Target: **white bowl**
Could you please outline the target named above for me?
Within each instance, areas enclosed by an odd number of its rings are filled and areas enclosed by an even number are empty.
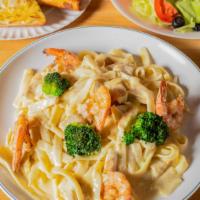
[[[59,30],[73,22],[83,14],[91,1],[92,0],[82,0],[81,6],[81,10],[79,11],[74,11],[66,9],[61,9],[53,7],[43,7],[43,11],[46,17],[47,21],[45,25],[41,26],[37,26],[7,27],[0,27],[0,40],[17,40],[22,39],[33,38],[45,35],[56,31]]]
[[[143,27],[143,28],[156,33],[167,36],[176,38],[191,39],[200,39],[200,32],[192,32],[182,33],[176,32],[171,29],[166,27],[162,27],[158,25],[154,24],[147,20],[143,19],[140,17],[130,9],[132,0],[111,0],[116,9],[125,17],[131,21],[139,26]]]
[[[86,27],[82,28],[70,29],[53,34],[37,41],[20,51],[5,64],[1,70],[0,79],[0,89],[1,93],[0,110],[0,128],[1,132],[0,137],[0,145],[3,145],[7,133],[9,128],[13,122],[14,108],[12,107],[12,103],[17,93],[19,85],[24,69],[30,68],[41,69],[52,61],[52,59],[43,55],[43,49],[51,47],[60,48],[66,48],[76,52],[86,49],[102,52],[106,52],[114,48],[121,48],[137,55],[142,47],[147,47],[150,51],[157,64],[167,67],[173,74],[178,76],[182,85],[187,89],[187,100],[192,114],[189,114],[184,124],[183,133],[187,135],[189,139],[189,143],[188,147],[187,156],[190,162],[190,167],[183,176],[184,180],[182,184],[177,189],[173,194],[166,198],[154,198],[157,200],[179,200],[186,199],[199,187],[200,181],[200,175],[199,171],[200,167],[200,101],[200,72],[197,66],[186,56],[180,51],[171,45],[159,39],[147,34],[138,32],[131,30],[118,28],[104,27]],[[7,172],[0,167],[0,186],[9,194],[12,199],[15,197],[19,199],[29,199],[15,184],[14,182]]]

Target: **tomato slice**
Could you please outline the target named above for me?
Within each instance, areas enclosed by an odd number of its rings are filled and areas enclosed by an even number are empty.
[[[157,17],[162,21],[167,23],[171,23],[173,21],[175,14],[176,16],[178,12],[176,8],[171,4],[165,0],[154,0],[154,7]]]

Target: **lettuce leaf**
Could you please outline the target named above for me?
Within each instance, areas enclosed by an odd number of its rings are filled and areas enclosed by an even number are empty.
[[[192,30],[196,23],[200,23],[200,0],[165,0],[168,2],[172,4],[180,13],[183,17],[185,21],[185,26],[179,28],[174,30],[179,32],[183,32],[194,31]],[[154,0],[132,0],[131,10],[138,14],[141,17],[149,20],[156,24],[163,26],[169,26],[160,20],[159,20],[155,13],[154,6]]]
[[[179,10],[183,16],[187,24],[191,23],[191,21],[196,22],[194,23],[199,23],[200,21],[200,0],[178,0],[175,5],[176,5],[176,6]]]
[[[195,20],[196,23],[200,23],[200,0],[192,0],[191,2],[193,10],[194,10],[196,18],[195,16],[195,18],[196,22]]]
[[[154,23],[160,25],[166,25],[160,21],[157,17],[154,10],[154,3],[153,5],[154,0],[132,0],[131,10],[135,12],[138,15],[143,18],[148,19]]]
[[[176,29],[174,30],[181,33],[184,33],[193,31],[193,29],[195,25],[194,21],[193,23],[192,21],[191,23]]]
[[[192,31],[192,29],[195,25],[196,23],[200,23],[200,0],[177,0],[175,4],[178,9],[183,16],[185,20],[186,24],[186,25],[180,28],[176,29],[176,31],[181,32],[185,32]]]
[[[165,0],[170,3],[174,6],[176,5],[174,4],[178,1],[176,0]]]

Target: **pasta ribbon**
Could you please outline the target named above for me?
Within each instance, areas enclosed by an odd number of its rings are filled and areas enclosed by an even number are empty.
[[[143,199],[144,195],[149,195],[153,191],[162,195],[168,195],[176,189],[181,183],[183,175],[189,165],[183,153],[188,143],[187,137],[179,133],[179,129],[170,131],[170,135],[162,146],[136,139],[131,145],[126,145],[123,141],[124,134],[131,129],[138,115],[145,112],[155,112],[158,89],[162,80],[167,81],[169,100],[181,95],[185,96],[184,90],[178,83],[178,79],[171,74],[164,68],[154,63],[150,53],[146,48],[142,48],[139,59],[132,54],[121,49],[114,49],[107,53],[85,50],[76,55],[68,52],[69,58],[59,54],[64,50],[53,49],[58,55],[54,63],[48,66],[43,71],[37,71],[30,69],[24,71],[20,87],[14,105],[17,114],[24,113],[28,121],[26,129],[30,132],[31,148],[29,152],[26,151],[26,144],[21,145],[17,150],[23,155],[19,171],[14,173],[11,168],[13,158],[16,154],[13,139],[16,133],[16,128],[11,128],[8,133],[4,147],[0,147],[0,163],[11,175],[16,182],[28,195],[34,199],[65,200],[80,200],[91,199],[98,200],[102,198],[102,192],[105,188],[110,191],[104,193],[116,195],[111,199],[129,199],[131,194],[137,194],[138,199]],[[98,152],[94,152],[87,156],[76,155],[72,156],[68,154],[66,145],[65,128],[72,123],[89,124],[101,138],[101,148]],[[62,96],[56,97],[49,96],[43,93],[43,80],[47,73],[57,72],[58,68],[61,77],[69,79],[70,87],[64,92]],[[129,198],[118,197],[113,185],[105,186],[103,176],[110,173],[117,173],[127,184],[128,193],[124,188],[117,188],[124,194],[129,194]],[[98,115],[103,119],[99,130],[95,129],[94,119]],[[70,66],[70,62],[74,63],[74,56],[78,61],[75,67],[61,71]],[[101,90],[97,90],[101,87],[105,88],[105,94]],[[58,67],[61,59],[62,66]],[[65,66],[66,59],[69,66]],[[106,94],[108,98],[103,98]]]

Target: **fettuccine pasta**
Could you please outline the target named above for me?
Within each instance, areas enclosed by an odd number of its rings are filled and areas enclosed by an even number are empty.
[[[131,53],[118,49],[113,50],[107,53],[98,53],[86,50],[75,54],[62,50],[50,49],[46,50],[47,54],[57,53],[55,62],[41,71],[30,69],[25,69],[18,94],[13,104],[16,110],[16,123],[9,131],[4,147],[0,147],[0,164],[8,170],[20,187],[34,199],[82,200],[87,199],[95,200],[104,199],[147,199],[151,195],[159,194],[165,196],[170,194],[181,184],[183,175],[188,167],[188,163],[183,153],[187,146],[187,138],[179,132],[179,127],[174,127],[174,119],[162,114],[158,109],[158,96],[160,88],[164,81],[168,89],[167,101],[174,101],[169,106],[179,105],[173,100],[180,96],[184,98],[185,92],[178,83],[177,78],[173,76],[164,68],[153,63],[148,51],[145,47],[141,51],[140,64]],[[136,120],[138,115],[146,112],[160,115],[169,127],[169,134],[165,141],[160,145],[155,142],[149,142],[136,137],[132,143],[128,145],[122,140],[125,134]],[[96,151],[87,155],[71,155],[66,145],[65,128],[72,123],[89,124],[101,139],[101,147]],[[44,93],[43,83],[46,74],[56,72],[70,81],[70,86],[62,95],[52,96]],[[177,111],[177,125],[183,113]],[[24,131],[29,133],[30,138],[26,135],[19,134]]]

